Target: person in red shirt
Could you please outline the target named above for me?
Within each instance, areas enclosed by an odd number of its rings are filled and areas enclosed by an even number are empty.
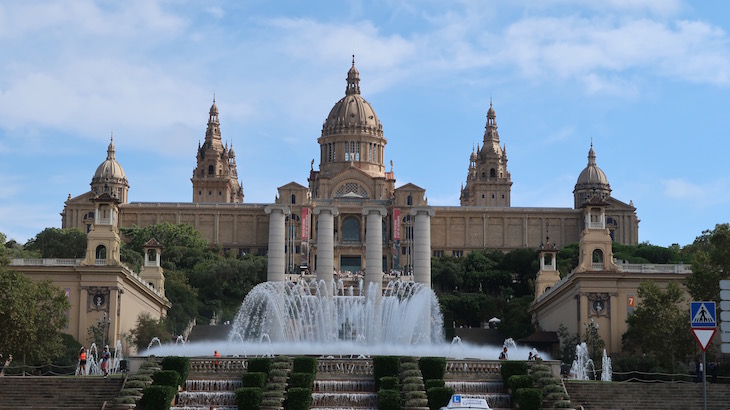
[[[215,370],[217,371],[220,365],[220,361],[219,360],[215,360],[214,363]],[[221,354],[216,350],[214,353],[214,357],[216,358],[220,358],[221,356]]]
[[[79,352],[78,373],[78,377],[81,377],[81,375],[86,375],[87,354],[85,348],[82,346]]]

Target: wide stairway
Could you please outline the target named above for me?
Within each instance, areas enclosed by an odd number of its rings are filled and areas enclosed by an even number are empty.
[[[0,378],[0,409],[29,409],[46,410],[67,409],[90,410],[101,410],[105,403],[110,403],[121,389],[124,379],[120,377],[112,377],[105,379],[98,377],[84,377],[80,378],[67,376],[56,377],[52,376],[5,376]]]
[[[639,409],[644,410],[703,409],[703,398],[702,383],[653,383],[631,382],[606,382],[566,380],[565,385],[575,409],[581,406],[587,410],[595,409],[608,410],[622,410]],[[707,383],[707,410],[725,410],[730,409],[730,385],[714,384]]]

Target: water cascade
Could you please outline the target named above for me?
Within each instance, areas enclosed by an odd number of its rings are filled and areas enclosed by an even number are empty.
[[[571,378],[578,380],[589,380],[589,372],[593,371],[595,375],[595,368],[592,360],[589,355],[587,347],[585,342],[577,345],[575,357],[570,372]]]
[[[608,357],[605,348],[603,351],[602,362],[601,381],[612,381],[612,366],[610,357]]]

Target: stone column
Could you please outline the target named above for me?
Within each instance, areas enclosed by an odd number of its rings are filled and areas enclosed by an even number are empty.
[[[379,290],[382,285],[383,274],[382,269],[382,251],[383,247],[382,238],[382,229],[383,217],[387,215],[387,210],[383,207],[371,206],[367,206],[362,209],[362,214],[366,216],[367,229],[366,234],[366,256],[364,281],[366,288],[371,282],[376,284]]]
[[[288,207],[284,205],[271,204],[265,207],[265,212],[270,215],[269,229],[268,264],[267,281],[274,282],[283,282],[285,279],[285,251],[284,247],[285,229],[285,215],[289,215],[290,211]]]
[[[431,218],[436,214],[432,207],[416,207],[411,210],[411,215],[415,216],[414,233],[414,278],[415,282],[424,284],[431,288],[431,243],[430,226]]]
[[[317,236],[316,240],[317,246],[317,261],[316,274],[318,283],[324,281],[328,289],[327,294],[331,296],[329,286],[333,279],[334,267],[334,217],[338,215],[338,208],[331,206],[318,206],[313,209],[313,214],[318,215],[317,222]]]

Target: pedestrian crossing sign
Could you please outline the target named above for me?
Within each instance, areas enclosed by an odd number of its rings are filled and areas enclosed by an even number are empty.
[[[691,328],[716,328],[716,307],[714,301],[698,301],[696,302],[691,302],[690,310],[691,312]]]

